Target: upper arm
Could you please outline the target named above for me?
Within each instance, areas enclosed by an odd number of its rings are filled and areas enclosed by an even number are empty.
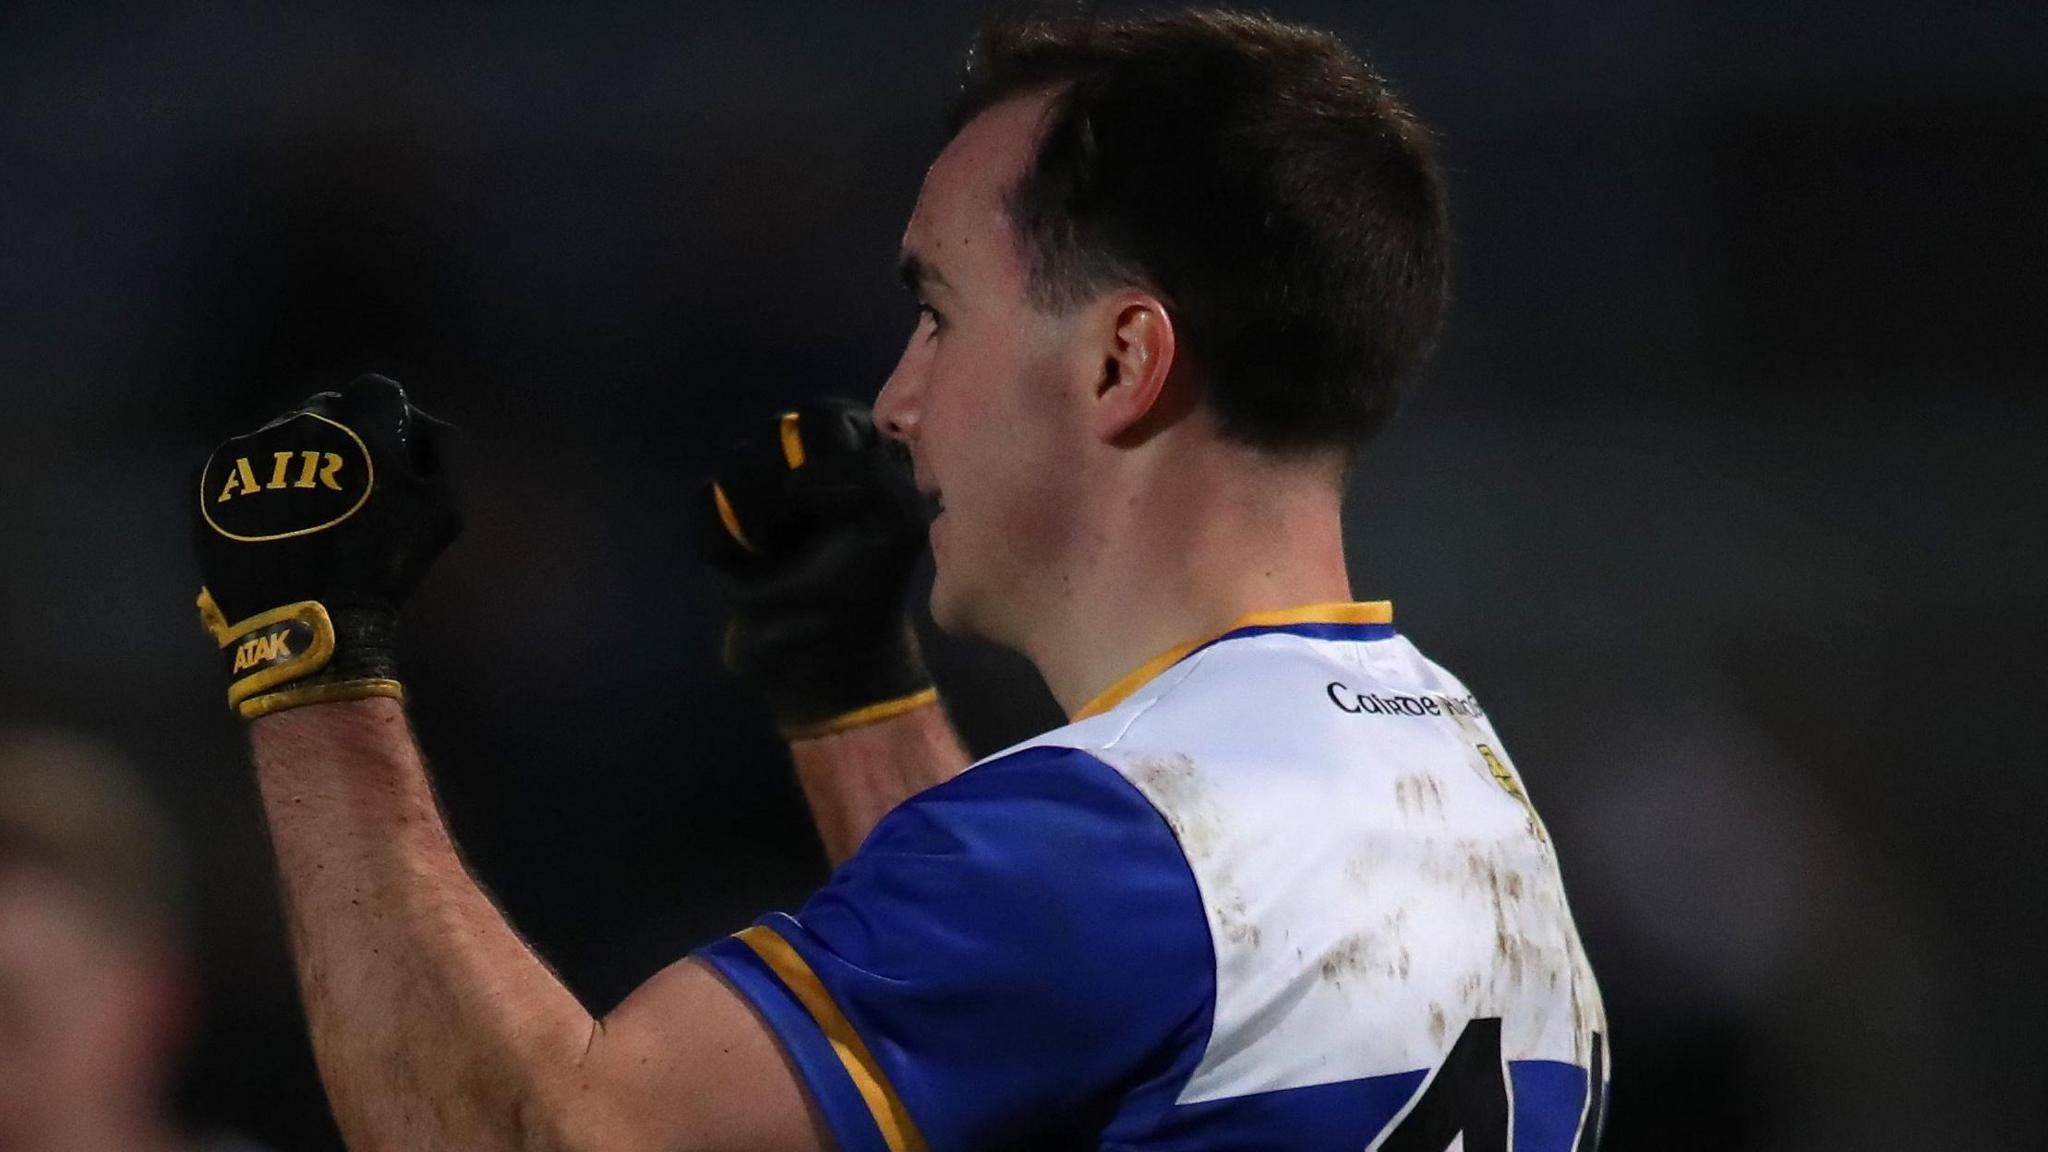
[[[834,1145],[774,1036],[752,1007],[707,965],[694,959],[676,962],[644,983],[597,1025],[565,1106],[568,1145],[574,1149],[641,1149],[680,1152],[828,1152]]]

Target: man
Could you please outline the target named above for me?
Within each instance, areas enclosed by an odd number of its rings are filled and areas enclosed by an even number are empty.
[[[179,1131],[170,1103],[176,1065],[194,1022],[195,978],[181,928],[182,880],[179,854],[167,823],[116,755],[90,742],[53,732],[0,728],[0,1148],[15,1152],[166,1152],[243,1147],[238,1141],[196,1140]]]
[[[1603,1107],[1606,1027],[1544,831],[1473,697],[1392,630],[1388,605],[1350,602],[1338,524],[1342,475],[1434,338],[1444,297],[1442,201],[1424,132],[1379,79],[1328,36],[1255,17],[1194,15],[991,28],[974,47],[953,138],[931,167],[904,237],[903,266],[922,316],[873,413],[822,403],[780,416],[727,459],[701,508],[709,547],[735,598],[727,661],[766,692],[833,860],[834,879],[794,916],[774,916],[659,973],[601,1021],[587,1015],[463,871],[408,728],[390,640],[393,612],[454,532],[429,421],[390,382],[370,377],[217,449],[199,481],[202,609],[230,665],[230,703],[245,717],[274,838],[316,1051],[343,1131],[357,1147],[875,1149],[1030,1147],[1430,1149],[1593,1148]],[[920,501],[931,503],[937,622],[1028,655],[1075,722],[971,768],[938,708],[900,603],[921,534]]]

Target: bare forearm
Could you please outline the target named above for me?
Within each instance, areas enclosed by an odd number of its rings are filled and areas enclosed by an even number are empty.
[[[936,703],[891,719],[790,745],[797,775],[830,861],[836,865],[851,856],[879,820],[908,797],[953,777],[966,767],[970,760],[941,708]]]
[[[289,930],[317,1058],[339,1122],[352,1148],[536,1148],[551,1143],[551,1093],[591,1042],[593,1019],[513,931],[464,867],[444,826],[402,709],[394,700],[373,699],[285,711],[253,722],[250,737],[286,903]]]

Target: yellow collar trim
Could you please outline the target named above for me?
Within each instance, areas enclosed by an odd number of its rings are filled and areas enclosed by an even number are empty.
[[[1393,609],[1390,601],[1324,603],[1277,610],[1254,612],[1241,616],[1220,632],[1175,647],[1161,653],[1117,681],[1081,708],[1071,719],[1076,722],[1104,713],[1120,704],[1138,689],[1195,650],[1230,633],[1244,628],[1307,624],[1392,624]]]

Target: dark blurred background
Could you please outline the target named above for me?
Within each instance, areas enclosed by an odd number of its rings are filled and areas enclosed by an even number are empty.
[[[1403,628],[1487,701],[1556,837],[1615,1032],[1610,1149],[2040,1148],[2048,879],[2042,860],[2048,631],[2048,323],[2048,10],[2038,3],[1595,2],[1501,5],[1273,3],[1274,13],[1334,27],[1405,89],[1439,133],[1453,192],[1458,300],[1436,365],[1359,471],[1348,533],[1358,593],[1395,599]],[[675,513],[715,449],[755,414],[813,392],[872,396],[913,320],[891,264],[979,3],[424,5],[340,3],[7,6],[0,41],[0,721],[90,733],[143,766],[192,852],[207,1024],[184,1079],[189,1117],[287,1149],[335,1147],[293,996],[254,791],[192,603],[186,480],[213,442],[362,369],[389,373],[462,431],[460,478],[470,526],[407,615],[415,709],[455,830],[486,885],[588,1005],[602,1011],[663,963],[820,883],[824,860],[762,712],[715,664],[719,612]],[[934,640],[943,684],[978,755],[1059,721],[1035,675],[1011,656]]]

